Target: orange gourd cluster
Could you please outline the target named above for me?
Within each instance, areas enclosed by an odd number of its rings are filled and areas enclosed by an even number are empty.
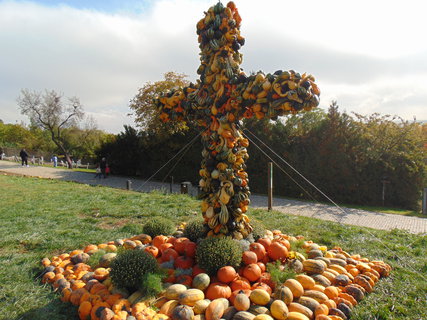
[[[303,245],[304,253],[291,251],[291,242],[301,239],[285,235],[277,231],[267,231],[264,237],[250,244],[249,250],[243,252],[241,265],[237,270],[229,265],[219,269],[216,275],[209,276],[197,264],[195,258],[197,244],[184,237],[178,238],[160,235],[153,238],[143,234],[127,239],[95,245],[91,244],[81,250],[77,250],[41,260],[44,267],[42,282],[51,284],[61,295],[60,300],[78,306],[78,315],[80,319],[119,320],[134,319],[213,320],[225,319],[248,320],[284,320],[289,319],[344,320],[349,318],[352,308],[372,290],[380,278],[389,275],[391,267],[382,261],[371,261],[358,255],[351,255],[340,248],[328,249],[306,240]],[[143,301],[141,292],[126,293],[114,287],[109,276],[110,267],[103,265],[92,269],[87,263],[90,256],[102,248],[113,257],[119,246],[127,250],[144,250],[153,255],[160,263],[173,262],[167,270],[169,276],[164,280],[166,289],[156,300]],[[277,262],[293,266],[298,273],[295,279],[288,279],[283,283],[274,283],[266,269],[266,263]]]

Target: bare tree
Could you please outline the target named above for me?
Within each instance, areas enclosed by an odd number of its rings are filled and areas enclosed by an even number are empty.
[[[65,157],[69,168],[72,168],[72,162],[70,156],[70,150],[67,149],[65,140],[62,134],[64,129],[74,125],[77,125],[78,121],[82,119],[84,115],[83,109],[78,98],[74,97],[68,98],[66,102],[63,102],[63,96],[57,93],[53,90],[50,91],[46,90],[44,94],[34,91],[32,92],[27,89],[21,90],[21,94],[17,100],[22,114],[26,115],[29,117],[32,124],[48,131],[51,135],[52,140]]]

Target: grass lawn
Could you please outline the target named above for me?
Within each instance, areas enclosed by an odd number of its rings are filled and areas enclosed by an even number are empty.
[[[41,259],[82,247],[90,243],[100,243],[140,233],[144,223],[155,216],[164,216],[174,219],[177,223],[198,215],[199,202],[185,195],[167,195],[159,193],[140,193],[53,180],[0,175],[0,230],[1,234],[0,263],[0,319],[77,319],[76,307],[61,302],[48,286],[43,286],[37,278]],[[304,235],[308,239],[330,247],[338,245],[351,253],[358,253],[369,258],[384,260],[394,268],[391,276],[378,282],[374,292],[365,298],[354,310],[352,319],[364,320],[371,319],[427,319],[427,236],[415,235],[396,230],[390,232],[346,226],[310,218],[287,215],[258,209],[250,212],[251,216],[263,222],[268,228],[281,230],[291,235]]]

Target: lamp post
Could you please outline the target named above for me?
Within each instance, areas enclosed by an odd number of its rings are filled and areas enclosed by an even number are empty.
[[[382,186],[382,204],[384,207],[385,203],[385,198],[386,184],[389,184],[390,182],[387,176],[385,175],[384,175],[381,180]]]

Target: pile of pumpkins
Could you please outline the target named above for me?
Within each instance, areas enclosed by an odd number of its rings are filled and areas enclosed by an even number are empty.
[[[302,239],[304,253],[291,251],[291,243],[299,239],[285,235],[277,231],[267,231],[263,238],[249,244],[248,250],[244,251],[242,257],[242,264],[237,270],[229,265],[219,269],[216,275],[209,275],[196,264],[195,257],[197,244],[184,237],[162,236],[151,237],[143,234],[127,239],[122,239],[97,245],[91,244],[82,249],[43,259],[42,283],[50,283],[59,294],[62,301],[78,306],[79,319],[104,320],[218,320],[222,319],[231,320],[345,320],[349,318],[352,308],[372,290],[379,279],[389,275],[391,267],[382,261],[371,261],[358,255],[351,255],[340,248],[330,249]],[[145,250],[156,258],[161,267],[166,268],[169,275],[164,281],[165,290],[156,299],[144,300],[142,291],[131,292],[115,287],[109,276],[109,265],[114,258],[119,247],[129,250]],[[275,283],[266,269],[267,263],[275,263],[279,269],[292,268],[297,274],[295,278],[290,278],[282,283]],[[89,257],[100,249],[107,252],[100,258],[98,266],[93,269],[87,264]]]
[[[176,89],[156,98],[155,102],[162,121],[195,121],[202,129],[203,158],[200,173],[201,178],[200,183],[202,203],[202,213],[211,236],[231,236],[236,239],[245,238],[252,230],[249,219],[245,214],[250,201],[249,183],[245,162],[248,158],[247,148],[249,144],[238,127],[238,123],[241,119],[255,117],[259,119],[266,117],[273,119],[283,115],[311,109],[318,106],[320,92],[312,75],[280,70],[272,74],[265,74],[261,72],[248,76],[241,70],[242,56],[239,50],[246,40],[240,34],[241,17],[234,3],[230,2],[225,6],[219,1],[217,4],[209,8],[204,17],[197,24],[197,33],[201,51],[200,56],[201,64],[197,71],[200,76],[198,83],[185,88]]]

